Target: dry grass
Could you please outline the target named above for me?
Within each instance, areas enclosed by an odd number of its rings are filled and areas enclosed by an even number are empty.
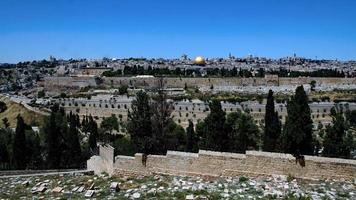
[[[0,113],[0,127],[3,127],[2,119],[7,118],[8,118],[10,125],[11,128],[15,127],[17,122],[16,117],[17,117],[19,113],[24,119],[25,123],[32,125],[41,125],[43,124],[44,116],[34,112],[27,109],[22,105],[11,101],[3,98],[0,100],[5,102],[7,106],[7,110],[2,113]]]

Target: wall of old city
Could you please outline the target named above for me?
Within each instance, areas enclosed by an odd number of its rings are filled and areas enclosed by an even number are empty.
[[[94,170],[96,173],[107,172],[113,175],[124,174],[146,174],[159,173],[177,175],[196,175],[213,177],[222,176],[232,176],[245,175],[249,176],[270,175],[289,175],[297,178],[310,179],[340,179],[353,180],[356,176],[356,160],[341,159],[310,156],[305,156],[306,167],[302,167],[295,163],[295,158],[289,154],[274,153],[254,151],[248,151],[244,154],[217,152],[200,150],[199,153],[189,153],[173,151],[168,151],[166,155],[147,155],[146,167],[142,163],[142,154],[138,153],[133,157],[118,155],[113,160],[105,160],[103,154],[104,155],[111,151],[112,147],[100,147],[100,152],[99,156],[94,156],[88,160],[87,166],[89,170]],[[103,159],[106,165],[103,167]]]
[[[169,78],[165,78],[167,88],[168,87],[184,87],[185,85],[189,86],[210,87],[211,85],[216,86],[268,86],[291,85],[295,85],[310,84],[311,80],[315,80],[317,85],[342,84],[356,84],[356,78],[324,78],[310,77],[288,78],[280,78],[276,76],[268,76],[265,78],[259,78],[255,77],[247,78],[235,78],[231,77],[221,78],[175,78],[171,77]],[[151,87],[157,84],[157,78],[146,78],[124,77],[107,77],[103,80],[105,85],[118,85],[120,84],[131,85],[139,87]]]
[[[175,88],[187,86],[211,87],[211,85],[216,86],[268,86],[293,85],[310,84],[311,80],[315,80],[317,85],[323,85],[340,84],[345,85],[352,84],[356,84],[356,78],[322,78],[310,77],[288,78],[280,78],[276,76],[267,76],[264,78],[259,78],[255,77],[247,78],[235,78],[231,77],[221,78],[189,78],[167,77],[165,78],[166,86]],[[44,80],[44,87],[48,90],[62,88],[70,88],[92,86],[96,86],[97,84],[94,77],[81,76],[83,77],[46,77]],[[103,84],[107,86],[128,85],[138,87],[153,87],[157,85],[157,79],[152,77],[103,77]]]
[[[44,79],[44,83],[43,85],[46,91],[57,90],[62,90],[70,88],[77,89],[89,86],[93,86],[91,87],[97,86],[97,83],[95,77],[83,76],[78,76],[76,77],[45,77]]]

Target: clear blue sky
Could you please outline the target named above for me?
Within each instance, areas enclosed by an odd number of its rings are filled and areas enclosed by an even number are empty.
[[[175,58],[179,57],[184,53],[191,57],[202,55],[206,57],[226,57],[230,52],[234,55],[240,57],[250,54],[275,58],[287,56],[295,53],[299,56],[346,60],[356,59],[356,0],[350,0],[174,0],[0,0],[0,62],[14,62],[47,58],[51,55],[60,58],[93,58],[112,57],[116,58],[131,57],[152,57]]]

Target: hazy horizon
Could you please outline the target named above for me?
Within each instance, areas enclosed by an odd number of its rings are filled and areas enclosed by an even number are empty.
[[[98,59],[103,57],[118,58],[140,57],[151,58],[179,58],[182,54],[186,54],[191,58],[198,56],[203,56],[207,58],[226,57],[230,54],[237,57],[244,57],[250,54],[261,57],[276,58],[291,56],[295,53],[300,57],[315,59],[340,60],[345,61],[356,60],[356,15],[356,1],[350,0],[311,0],[290,1],[272,0],[268,1],[258,0],[241,0],[237,1],[229,0],[214,1],[210,0],[200,0],[192,1],[184,0],[167,2],[162,0],[151,1],[123,0],[92,1],[76,0],[46,1],[2,0],[0,4],[2,11],[0,15],[0,63],[14,63],[25,61],[48,59],[50,55],[62,59],[76,58]]]

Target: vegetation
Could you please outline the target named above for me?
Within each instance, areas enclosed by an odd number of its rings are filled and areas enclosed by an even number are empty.
[[[7,107],[6,103],[2,101],[0,101],[0,113],[4,112],[5,110],[6,112]]]
[[[263,146],[263,150],[266,151],[275,152],[279,150],[279,140],[281,133],[281,122],[279,118],[278,113],[275,109],[274,101],[273,92],[271,89],[268,94],[266,107],[265,116],[265,124],[264,133]]]
[[[355,126],[354,121],[356,118],[354,112],[346,111],[346,114],[341,106],[335,106],[331,111],[331,115],[333,119],[333,124],[326,127],[323,143],[324,148],[322,154],[329,157],[335,157],[350,158],[350,152],[355,149],[355,142],[353,134],[350,129],[350,127]]]
[[[197,133],[199,137],[199,149],[206,149],[215,151],[240,152],[244,152],[249,149],[257,149],[260,132],[256,124],[251,116],[247,113],[237,112],[233,112],[226,116],[225,112],[222,111],[220,102],[214,99],[210,104],[210,114],[206,117],[204,121],[197,124],[196,129]]]
[[[35,112],[29,110],[22,105],[8,100],[4,100],[3,102],[4,102],[6,106],[6,110],[2,112],[0,112],[0,118],[2,121],[5,117],[7,120],[8,125],[9,123],[9,127],[16,127],[17,121],[17,116],[20,114],[26,124],[28,124],[32,126],[39,126],[43,125],[44,117],[44,116]],[[2,123],[0,127],[3,125]]]
[[[296,90],[295,94],[287,104],[287,111],[288,115],[285,123],[283,133],[281,139],[281,145],[282,151],[286,153],[290,153],[294,154],[298,151],[303,154],[314,155],[312,131],[313,127],[313,122],[311,118],[311,112],[308,103],[308,98],[304,90],[303,86],[298,86]]]

